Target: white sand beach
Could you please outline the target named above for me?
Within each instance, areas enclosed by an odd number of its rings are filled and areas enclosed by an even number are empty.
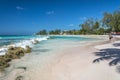
[[[42,65],[45,65],[41,68],[37,67],[37,65],[36,64],[36,68],[33,69],[29,68],[25,70],[21,69],[15,69],[8,75],[3,79],[0,79],[1,80],[15,80],[16,77],[22,75],[20,76],[24,76],[22,80],[120,80],[120,73],[116,70],[116,66],[110,66],[108,65],[108,61],[101,61],[98,63],[93,63],[93,60],[97,58],[99,58],[93,54],[96,52],[99,52],[100,49],[113,48],[115,48],[120,49],[120,46],[115,47],[115,46],[112,45],[115,43],[120,43],[119,41],[115,41],[117,42],[114,42],[106,44],[99,43],[99,45],[96,45],[93,43],[91,45],[81,46],[76,47],[72,47],[61,51],[57,53],[58,55],[53,57],[47,61],[47,62]],[[24,57],[22,60],[24,61]],[[118,64],[117,66],[119,66]],[[34,66],[34,63],[33,64]]]
[[[74,47],[76,48],[69,49],[65,51],[63,51],[63,55],[57,58],[55,63],[54,63],[50,66],[48,66],[45,68],[40,72],[35,73],[37,74],[36,76],[35,74],[33,78],[32,76],[32,80],[35,80],[36,77],[36,80],[42,80],[40,79],[45,80],[120,80],[120,76],[119,76],[120,74],[116,72],[116,67],[114,66],[110,67],[107,63],[107,61],[105,61],[98,63],[92,63],[92,62],[96,57],[92,54],[97,51],[94,47]],[[38,75],[37,73],[39,73]]]

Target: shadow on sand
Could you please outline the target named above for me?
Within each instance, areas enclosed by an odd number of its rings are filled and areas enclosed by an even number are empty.
[[[120,47],[120,43],[114,43],[113,46],[118,47]]]
[[[109,48],[107,49],[103,49],[98,52],[95,52],[95,55],[99,57],[100,58],[98,58],[94,60],[93,59],[93,63],[102,61],[103,60],[108,60],[109,62],[110,67],[111,66],[116,65],[120,62],[120,49],[113,48]]]
[[[93,63],[102,61],[103,60],[108,60],[109,62],[110,67],[111,66],[116,65],[119,63],[120,63],[120,49],[112,48],[105,48],[107,49],[102,49],[98,52],[95,52],[95,56],[96,56],[100,57],[94,60],[93,59]],[[113,46],[116,47],[120,47],[120,43],[114,43]]]
[[[102,49],[99,51],[94,53],[96,57],[97,55],[98,58],[93,60],[93,63],[99,62],[105,60],[107,60],[110,67],[111,66],[115,66],[116,64],[116,70],[119,74],[120,72],[120,64],[119,66],[120,60],[120,49],[114,48],[105,48],[107,49]],[[114,43],[113,46],[116,47],[120,47],[120,43]]]

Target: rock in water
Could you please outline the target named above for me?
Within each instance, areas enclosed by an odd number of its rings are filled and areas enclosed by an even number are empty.
[[[9,46],[8,50],[14,50],[15,48],[16,47],[10,46]]]
[[[26,46],[25,54],[26,53],[30,53],[32,49],[28,46]]]
[[[6,55],[5,56],[9,58],[16,59],[18,59],[22,57],[23,55],[24,57],[24,49],[20,47],[10,47],[6,53]]]
[[[6,68],[10,66],[9,63],[4,60],[4,58],[0,58],[0,71],[4,71],[4,68]]]
[[[0,71],[4,71],[4,69],[10,66],[8,62],[9,62],[13,59],[19,59],[23,56],[24,56],[25,53],[30,53],[31,52],[31,48],[28,46],[26,46],[26,49],[25,49],[21,47],[16,47],[10,46],[7,51],[5,55],[1,55],[0,58]],[[16,79],[19,80],[23,80],[21,79]],[[26,69],[26,68],[25,67],[25,69]]]
[[[37,40],[35,40],[31,43],[36,44],[40,42]]]

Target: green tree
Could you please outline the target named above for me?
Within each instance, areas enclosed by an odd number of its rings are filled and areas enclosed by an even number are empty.
[[[60,29],[55,29],[57,30],[53,30],[49,31],[49,34],[52,35],[60,35],[61,31]]]
[[[92,29],[92,34],[97,34],[97,32],[100,27],[100,23],[97,21],[96,21],[93,26]]]
[[[95,25],[95,22],[93,18],[90,18],[88,19],[82,24],[80,26],[83,34],[92,34],[95,28],[96,29],[98,26],[99,28],[99,25],[97,21]]]
[[[97,20],[93,26],[93,30],[97,30],[99,27],[99,22]]]
[[[109,28],[109,30],[116,32],[119,32],[120,30],[120,10],[116,10],[116,11],[113,12],[115,13],[106,13],[108,12],[104,13],[104,16],[102,20],[103,20],[104,27],[105,26]]]
[[[54,32],[55,35],[60,35],[61,31],[60,29],[56,29]]]
[[[54,31],[52,30],[48,32],[50,33],[48,34],[53,35],[54,33]]]
[[[98,28],[100,29],[96,30],[96,34],[99,35],[103,35],[105,32],[104,28]]]
[[[48,34],[46,30],[44,29],[35,34],[38,35],[47,35]]]

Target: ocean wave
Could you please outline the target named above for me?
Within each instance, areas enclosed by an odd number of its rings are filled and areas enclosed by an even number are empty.
[[[27,45],[28,46],[33,47],[37,40],[39,42],[45,40],[46,40],[50,37],[47,36],[45,37],[41,37],[31,38],[28,40],[22,40],[18,42],[5,46],[1,47],[0,50],[0,55],[5,55],[5,53],[10,46],[17,47],[21,47],[25,49]]]

